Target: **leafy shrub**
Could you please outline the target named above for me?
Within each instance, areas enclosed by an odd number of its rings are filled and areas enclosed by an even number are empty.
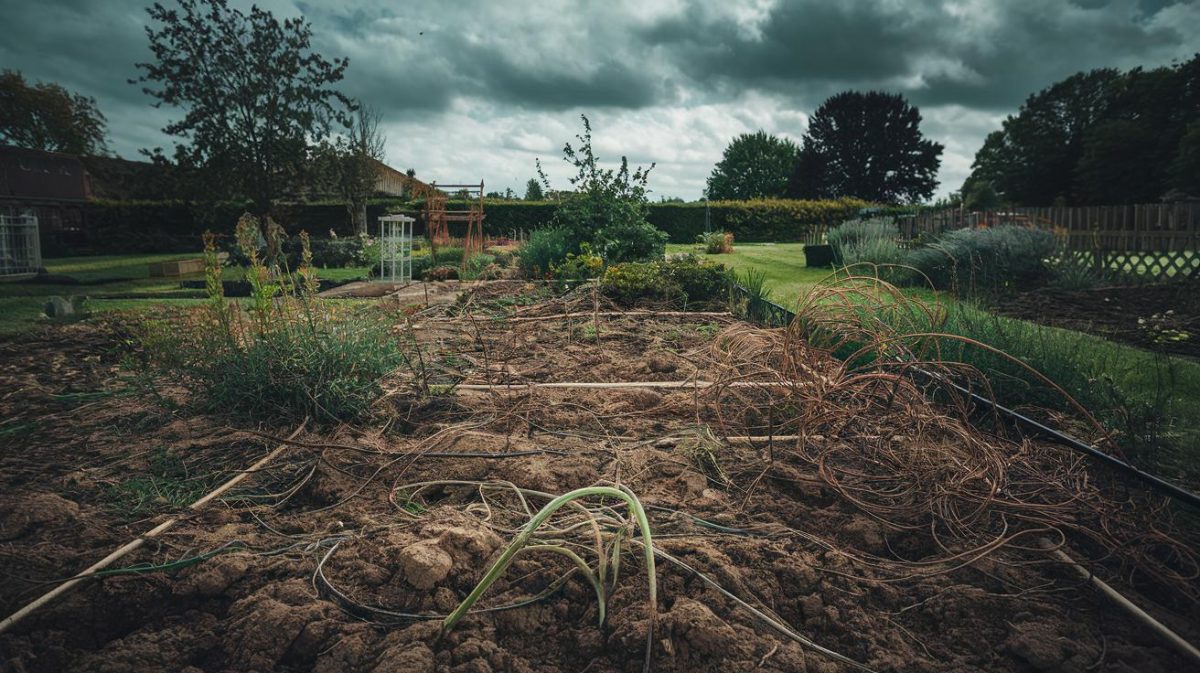
[[[246,214],[239,223],[239,239],[249,262],[245,278],[253,290],[247,306],[225,299],[214,236],[206,235],[206,284],[209,300],[202,314],[190,316],[187,325],[160,323],[147,326],[143,335],[144,352],[151,365],[191,391],[195,402],[204,410],[221,411],[256,419],[309,417],[324,421],[345,421],[361,415],[380,394],[380,379],[409,361],[392,337],[388,324],[367,314],[343,312],[315,298],[317,281],[306,234],[301,234],[301,262],[296,276],[275,276],[262,262],[255,247],[256,218]]]
[[[598,230],[593,239],[593,247],[607,263],[615,263],[631,261],[648,261],[662,258],[665,252],[668,235],[644,220],[627,219],[623,221],[614,222]]]
[[[379,244],[377,240],[367,236],[354,236],[345,238],[329,239],[315,239],[310,242],[313,266],[325,268],[340,268],[378,265],[380,253]],[[294,237],[286,246],[289,268],[299,268],[301,263],[302,247],[299,237]]]
[[[1013,225],[1002,225],[997,227],[964,229],[946,232],[933,243],[909,253],[909,264],[924,273],[936,287],[956,290],[964,294],[988,292],[1032,286],[1047,280],[1051,275],[1047,260],[1055,254],[1056,244],[1053,234],[1047,231]]]
[[[468,259],[460,275],[463,279],[470,280],[474,280],[491,279],[484,276],[494,276],[493,270],[497,268],[495,263],[496,257],[490,254],[480,253]]]
[[[562,263],[572,251],[572,246],[570,233],[562,227],[551,227],[533,231],[528,240],[518,253],[520,267],[528,277],[543,277],[552,273],[554,267]]]
[[[564,160],[575,168],[577,174],[569,180],[576,192],[563,200],[555,211],[553,223],[565,232],[568,252],[580,252],[582,243],[590,243],[592,251],[609,264],[633,261],[648,261],[663,257],[668,236],[647,221],[647,180],[652,167],[630,170],[627,159],[622,157],[619,169],[603,169],[593,152],[590,122],[583,116],[584,133],[576,136],[579,142],[577,149],[569,143],[564,146]],[[549,182],[538,164],[538,171],[543,183],[549,189]]]
[[[583,243],[579,254],[569,253],[565,261],[553,268],[554,276],[560,280],[573,281],[582,281],[597,277],[604,270],[604,260],[596,255],[592,254],[590,244]]]
[[[507,268],[511,267],[516,259],[516,255],[511,249],[490,248],[486,251],[493,256],[497,265],[502,268]]]
[[[438,247],[435,254],[427,250],[415,250],[411,260],[411,274],[413,279],[420,279],[427,278],[429,272],[436,267],[458,267],[462,264],[463,248],[455,246]],[[443,275],[447,272],[441,271],[438,275]],[[457,273],[452,278],[458,278]]]
[[[415,255],[411,257],[411,275],[413,279],[419,279],[424,278],[427,272],[431,269],[433,265],[431,256],[427,254],[425,255]]]
[[[826,239],[833,250],[836,264],[842,266],[863,261],[873,261],[862,258],[861,250],[865,247],[876,245],[875,241],[898,241],[900,231],[890,219],[882,218],[867,219],[847,221],[827,231]],[[855,261],[847,261],[848,257]]]
[[[724,299],[728,291],[730,274],[722,264],[691,255],[685,255],[655,263],[661,273],[680,288],[687,303],[707,302]]]
[[[723,265],[690,255],[685,255],[667,260],[645,263],[634,262],[611,265],[605,271],[600,283],[601,291],[619,303],[631,304],[640,299],[674,301],[684,303],[701,303],[723,300],[727,295],[730,277]]]
[[[734,237],[732,233],[728,232],[708,232],[697,237],[697,242],[704,246],[704,250],[706,254],[727,254],[733,252],[733,243]]]
[[[848,221],[829,231],[827,237],[837,265],[848,266],[860,265],[860,268],[854,269],[854,273],[870,273],[892,284],[903,284],[911,281],[913,274],[909,269],[903,268],[907,263],[907,253],[899,245],[899,230],[889,218],[873,218],[869,219]],[[861,265],[870,265],[874,268],[869,270]]]
[[[432,266],[457,266],[462,263],[464,255],[464,248],[460,246],[440,246],[431,256]]]
[[[646,263],[631,262],[608,266],[602,278],[600,287],[603,293],[617,302],[628,305],[644,299],[673,301],[681,298],[683,292],[681,287],[663,274],[657,263]]]
[[[321,239],[309,239],[307,244],[312,266],[322,268],[377,267],[380,260],[380,248],[378,240],[367,236],[351,236],[343,238]],[[256,233],[253,237],[242,240],[231,240],[226,249],[228,264],[235,266],[248,267],[251,260],[245,251],[247,245],[253,245],[260,258],[265,257],[267,245],[261,236]],[[300,235],[285,239],[281,244],[282,261],[288,269],[298,269],[303,262],[304,246]]]

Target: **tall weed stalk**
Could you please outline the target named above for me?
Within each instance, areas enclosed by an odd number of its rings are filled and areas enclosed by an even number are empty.
[[[185,316],[183,325],[171,321],[151,324],[144,330],[143,343],[147,359],[160,373],[170,375],[192,393],[191,400],[207,411],[220,411],[253,418],[310,417],[327,421],[345,421],[363,414],[381,393],[381,378],[411,362],[406,352],[393,338],[383,317],[352,307],[337,306],[317,298],[319,286],[307,233],[301,233],[301,266],[294,275],[285,268],[269,268],[259,253],[258,219],[246,214],[238,223],[237,241],[248,263],[243,276],[250,287],[250,296],[244,305],[225,297],[214,235],[205,234],[205,267],[208,301],[203,311]]]

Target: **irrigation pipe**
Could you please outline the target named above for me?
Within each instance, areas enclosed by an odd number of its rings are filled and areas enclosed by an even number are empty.
[[[1196,508],[1200,510],[1200,495],[1191,492],[1152,474],[1146,472],[1089,444],[976,393],[960,385],[919,368],[913,368],[922,375],[936,379],[960,393],[967,395],[975,402],[990,408],[1020,425],[1024,425],[1058,444],[1062,445],[1101,461],[1116,470],[1141,481],[1153,490]]]
[[[805,435],[756,435],[740,436],[732,435],[730,436],[716,436],[717,439],[732,443],[765,443],[775,441],[797,441],[805,438]],[[654,441],[653,445],[659,447],[671,446],[695,437],[686,435],[685,436],[677,436],[665,437]]]
[[[1031,428],[1049,440],[1084,454],[1140,481],[1152,490],[1200,510],[1200,495],[1196,494],[1140,469],[1089,444],[1018,412],[953,382],[919,367],[912,367],[920,374],[938,381],[971,398],[975,403],[983,405],[1019,424]],[[791,310],[764,299],[759,299],[786,318],[789,323],[797,317]],[[743,293],[747,290],[738,286]]]
[[[0,622],[0,634],[6,632],[31,614],[100,572],[117,560],[140,548],[148,541],[164,533],[183,520],[184,516],[177,516],[168,519],[139,537],[121,547],[75,576],[46,593]],[[284,442],[265,456],[218,487],[189,505],[188,509],[194,512],[198,512],[246,478],[259,470],[288,448],[290,444]],[[307,423],[307,417],[287,439],[291,440],[298,436]]]
[[[524,322],[547,321],[580,318],[609,317],[636,317],[640,316],[663,317],[720,317],[731,318],[732,314],[728,311],[716,312],[662,311],[603,311],[601,312],[579,312],[547,315],[507,317],[502,320],[509,322]]]
[[[1168,641],[1176,650],[1200,666],[1200,651],[1110,586],[1043,537],[1040,542],[1042,547],[1060,561],[1070,566],[1083,578],[1089,581],[1103,593],[1137,619]]]
[[[511,390],[525,390],[537,388],[562,389],[643,389],[651,388],[676,389],[708,388],[719,385],[723,387],[772,388],[794,388],[799,384],[784,382],[769,382],[737,381],[719,384],[709,381],[695,380],[693,381],[651,381],[629,382],[556,382],[500,384],[459,384],[454,386],[455,390],[470,391]]]

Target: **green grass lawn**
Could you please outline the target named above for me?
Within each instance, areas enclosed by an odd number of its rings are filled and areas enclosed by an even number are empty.
[[[832,269],[811,269],[806,266],[802,243],[735,243],[734,252],[730,254],[704,255],[702,246],[694,244],[668,244],[667,253],[698,252],[706,259],[718,262],[740,273],[750,270],[762,272],[772,292],[772,300],[791,309],[809,289],[832,273]]]
[[[180,280],[202,280],[203,274],[166,278],[153,278],[148,274],[151,263],[197,258],[197,253],[48,258],[42,261],[49,274],[70,277],[79,284],[23,282],[0,282],[0,335],[12,335],[46,322],[43,312],[44,303],[52,296],[87,296],[89,310],[98,313],[149,307],[157,305],[185,305],[197,303],[204,297],[203,289],[181,289]],[[369,271],[366,267],[318,269],[318,277],[330,280],[351,280],[367,276]],[[244,276],[240,268],[227,267],[223,271],[224,280],[239,280]]]
[[[137,280],[150,278],[149,265],[153,263],[196,258],[200,255],[194,253],[163,254],[139,255],[71,257],[50,259],[43,261],[47,271],[52,274],[69,276],[82,283],[111,282],[121,280]]]

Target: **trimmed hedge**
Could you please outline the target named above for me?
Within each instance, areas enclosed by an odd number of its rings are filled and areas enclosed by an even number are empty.
[[[191,204],[179,202],[111,201],[98,200],[82,206],[83,223],[78,231],[42,227],[43,255],[52,256],[130,252],[198,252],[201,234],[206,230],[230,235],[239,216],[251,207],[246,203]],[[731,232],[737,241],[802,241],[814,227],[830,226],[855,215],[869,203],[855,199],[815,201],[791,200],[717,201],[708,204],[710,230]],[[485,200],[485,233],[494,236],[507,236],[544,227],[552,221],[558,202],[540,202]],[[339,237],[352,235],[346,210],[340,203],[322,203],[279,205],[277,219],[290,234],[305,230],[315,237],[325,237],[332,229]],[[648,222],[668,234],[672,243],[692,243],[705,229],[705,203],[651,203],[648,209]],[[368,203],[368,220],[373,223],[384,213],[397,212],[419,215],[421,203],[397,199],[375,199]],[[451,223],[451,235],[465,235],[465,223]],[[449,201],[450,209],[466,209],[468,201]],[[414,233],[424,233],[419,216]]]
[[[252,207],[249,203],[227,202],[212,204],[195,204],[167,201],[118,201],[96,200],[81,206],[83,224],[77,229],[61,229],[43,225],[41,229],[42,253],[48,257],[91,254],[199,252],[202,247],[201,236],[207,230],[231,237],[238,218]],[[341,238],[353,235],[345,206],[338,204],[296,204],[277,206],[278,220],[291,235],[306,230],[316,238],[327,238],[331,230]],[[381,215],[398,210],[394,204],[374,203],[368,205],[368,221],[375,222]]]
[[[707,204],[710,230],[734,233],[735,240],[747,242],[783,242],[803,240],[814,227],[834,225],[855,215],[872,204],[858,199],[844,198],[835,200],[802,200],[768,199],[744,201],[714,201]],[[485,200],[485,232],[495,236],[508,235],[521,230],[528,232],[551,223],[558,203],[551,201],[540,202]],[[705,217],[706,203],[649,203],[647,218],[652,225],[667,233],[672,243],[691,243],[706,230]],[[448,202],[449,209],[466,209],[470,202],[453,200]],[[452,222],[451,234],[462,235],[455,228]],[[413,204],[411,208],[419,210],[419,204]]]
[[[713,201],[708,204],[710,230],[731,232],[737,242],[789,242],[803,240],[816,226],[832,226],[855,215],[870,204],[862,200],[846,198],[820,201],[771,199],[743,201]],[[653,225],[667,232],[673,243],[691,243],[705,231],[705,203],[660,203],[650,205],[648,219]]]

